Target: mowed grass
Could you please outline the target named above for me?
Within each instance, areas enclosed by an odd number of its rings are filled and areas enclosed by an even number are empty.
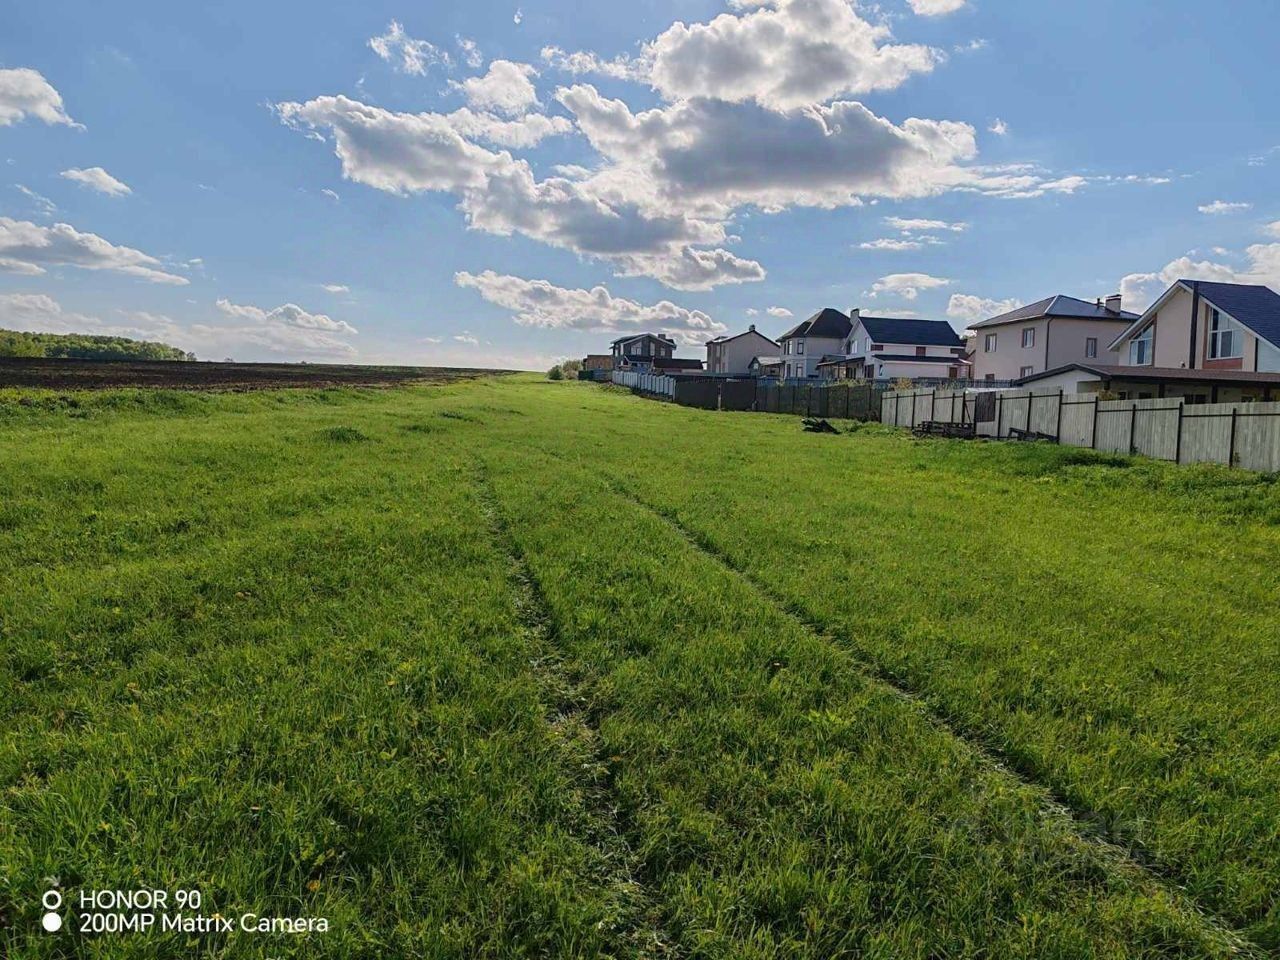
[[[28,956],[289,956],[1200,957],[1276,949],[1280,803],[1276,488],[1248,475],[1082,462],[1055,448],[917,442],[871,427],[841,438],[802,434],[795,418],[693,412],[579,384],[512,378],[445,387],[208,397],[133,393],[20,406],[0,397],[0,644],[0,840],[0,953]],[[65,887],[198,887],[220,912],[328,916],[332,931],[299,939],[48,936],[38,931],[39,897],[52,876]]]

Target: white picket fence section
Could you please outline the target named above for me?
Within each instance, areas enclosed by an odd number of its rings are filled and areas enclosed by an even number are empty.
[[[615,371],[612,374],[612,381],[616,384],[639,390],[644,393],[670,398],[674,398],[675,388],[674,378],[668,376],[634,372]]]
[[[972,391],[921,390],[885,393],[881,407],[881,422],[911,429],[924,422],[973,423],[978,436],[1005,438],[1016,432],[1042,435],[1063,444],[1111,452],[1140,454],[1181,464],[1213,462],[1266,472],[1280,470],[1280,402],[1249,402],[1187,405],[1181,398],[1134,400],[1103,400],[1096,394],[1070,394],[1028,390]]]

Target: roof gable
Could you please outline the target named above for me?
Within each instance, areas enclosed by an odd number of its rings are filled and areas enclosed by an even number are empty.
[[[852,329],[852,324],[848,316],[833,308],[824,308],[779,337],[779,341],[799,337],[813,337],[844,340]]]
[[[1248,328],[1258,336],[1275,346],[1280,346],[1280,295],[1263,285],[1253,285],[1182,280],[1178,282],[1194,291],[1198,288],[1201,296],[1215,307]]]
[[[1123,342],[1145,328],[1153,316],[1158,313],[1176,292],[1182,289],[1194,294],[1198,291],[1202,298],[1274,346],[1280,347],[1280,295],[1265,286],[1179,279],[1113,340],[1109,347],[1114,350]]]

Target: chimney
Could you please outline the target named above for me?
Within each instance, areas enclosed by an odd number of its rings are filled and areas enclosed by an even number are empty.
[[[1106,302],[1106,309],[1117,314],[1122,312],[1122,295],[1118,293],[1107,297]]]
[[[852,321],[857,322],[860,318],[860,307],[855,307],[850,310],[850,317]]]
[[[749,332],[755,332],[756,328],[755,324],[750,324],[749,327]]]

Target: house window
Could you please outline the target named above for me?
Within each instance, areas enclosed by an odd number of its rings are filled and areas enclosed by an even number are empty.
[[[989,333],[985,335],[984,342],[984,352],[990,353],[996,351],[997,339],[997,333]]]
[[[791,355],[792,351],[792,341],[788,340],[785,344],[784,349],[784,353],[787,355]]]
[[[1033,374],[1034,370],[1033,366],[1021,366],[1019,376],[1021,378],[1027,377]]]
[[[994,382],[995,378],[994,374],[989,373],[984,376],[985,381],[990,382]]]
[[[1188,405],[1200,405],[1207,404],[1208,399],[1206,394],[1188,394],[1183,397],[1183,402]]]
[[[927,356],[927,348],[919,345],[916,349],[915,355],[918,357],[923,357]]]
[[[1150,325],[1129,343],[1129,365],[1150,365],[1153,361],[1153,350],[1154,326]]]
[[[1086,358],[1096,358],[1098,342],[1096,338],[1086,338],[1085,353]]]
[[[1024,328],[1021,332],[1021,344],[1024,349],[1033,347],[1035,342],[1035,328]]]
[[[868,353],[872,351],[872,342],[870,338],[865,338],[865,349]]]
[[[1209,349],[1210,359],[1229,358],[1242,356],[1243,338],[1233,326],[1231,321],[1216,309],[1209,308],[1209,328],[1210,332]]]
[[[799,356],[804,354],[804,347],[805,345],[803,341],[798,341],[796,345],[796,352]]]

